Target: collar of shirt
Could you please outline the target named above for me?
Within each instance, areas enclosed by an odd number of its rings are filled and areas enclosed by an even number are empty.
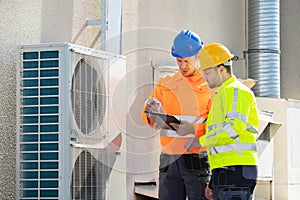
[[[180,71],[176,73],[174,77],[175,80],[180,80],[184,79],[184,78],[188,80],[188,81],[197,82],[201,79],[203,79],[203,75],[199,72],[198,71],[194,74],[192,76],[186,77],[183,76]]]
[[[233,75],[224,82],[223,83],[216,91],[215,93],[217,93],[222,90],[227,86],[233,82],[237,81],[236,77]]]

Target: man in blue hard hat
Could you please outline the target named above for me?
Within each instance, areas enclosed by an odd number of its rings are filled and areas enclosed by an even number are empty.
[[[205,191],[206,184],[209,179],[209,168],[207,159],[206,148],[193,149],[190,153],[183,145],[192,138],[198,138],[205,134],[205,123],[210,106],[211,98],[210,90],[201,73],[197,70],[199,66],[198,58],[198,54],[202,47],[203,43],[198,35],[190,30],[182,30],[175,38],[172,46],[171,53],[176,59],[179,69],[177,73],[159,79],[154,89],[145,103],[142,113],[142,118],[145,123],[151,127],[161,128],[160,135],[160,140],[162,147],[162,151],[160,157],[159,180],[159,200],[185,200],[187,196],[189,200],[205,200]],[[159,124],[157,117],[149,112],[154,112],[165,113],[175,115],[177,119],[192,122],[196,129],[195,133],[188,136],[183,137],[179,135],[173,130],[163,125]]]

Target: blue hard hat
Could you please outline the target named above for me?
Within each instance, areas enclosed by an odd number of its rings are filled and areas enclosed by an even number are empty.
[[[182,30],[175,38],[173,44],[171,52],[173,57],[180,58],[184,58],[192,56],[197,54],[202,48],[204,43],[203,43],[198,35],[190,30]]]

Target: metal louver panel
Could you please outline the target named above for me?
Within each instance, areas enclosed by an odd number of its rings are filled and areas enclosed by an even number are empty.
[[[59,78],[59,55],[58,51],[34,51],[32,52],[24,52],[22,58],[23,62],[20,71],[20,98],[21,104],[19,112],[20,113],[19,130],[19,165],[20,189],[19,193],[20,199],[57,199],[58,195],[59,185],[59,138],[58,134],[59,126]]]

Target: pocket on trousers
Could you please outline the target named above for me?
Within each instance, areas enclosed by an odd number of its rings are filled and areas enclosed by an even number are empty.
[[[258,174],[257,166],[242,166],[242,176],[246,179],[256,180],[257,178],[257,172]]]
[[[159,171],[161,172],[165,172],[168,168],[168,166],[170,162],[169,163],[170,159],[170,156],[166,154],[161,154],[160,156]]]
[[[214,169],[212,172],[211,182],[212,186],[212,187],[219,186],[217,187],[222,187],[227,185],[229,184],[228,179],[229,175],[228,177],[227,170],[219,168],[218,169]]]
[[[204,157],[200,158],[198,154],[186,154],[188,155],[183,155],[184,164],[187,169],[191,171],[199,171],[207,173],[209,170],[209,165],[207,159],[207,157]]]

